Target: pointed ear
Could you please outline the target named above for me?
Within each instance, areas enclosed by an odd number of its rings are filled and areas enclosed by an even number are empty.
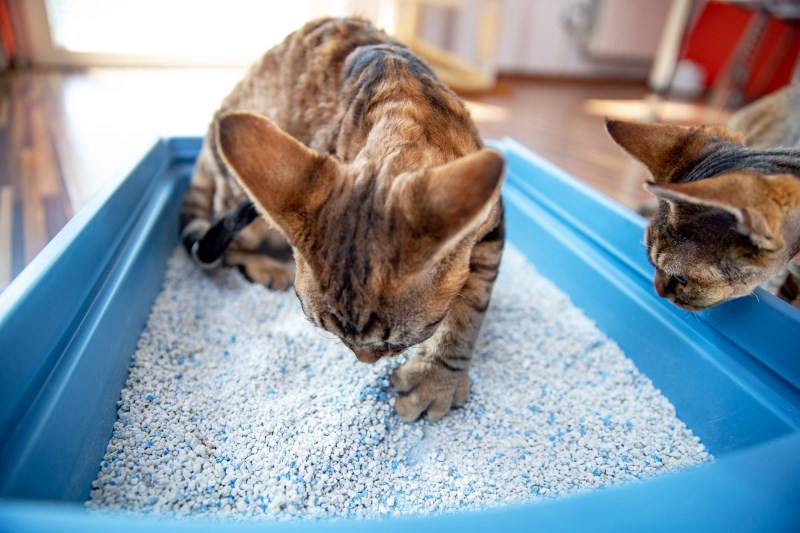
[[[336,164],[331,158],[312,150],[282,130],[265,117],[248,112],[235,112],[223,115],[218,121],[216,143],[222,158],[264,216],[283,232],[290,242],[295,243],[306,229],[307,218],[303,215],[326,199],[331,187],[330,175],[336,172]]]
[[[644,123],[638,123],[606,119],[606,128],[612,139],[630,155],[645,165],[657,183],[666,182],[672,170],[675,166],[675,158],[680,156],[676,148],[685,144],[694,131],[689,128],[675,125]]]
[[[737,219],[737,231],[746,236],[756,245],[767,251],[778,251],[784,247],[784,242],[781,232],[782,212],[773,199],[773,188],[770,180],[784,178],[784,176],[765,177],[759,174],[750,172],[731,172],[722,175],[689,183],[646,183],[645,188],[658,197],[672,203],[680,202],[720,209],[730,213]]]
[[[421,262],[427,263],[437,260],[459,242],[465,236],[486,220],[499,197],[503,174],[504,158],[497,150],[485,148],[477,152],[440,166],[427,169],[409,176],[400,185],[398,192],[398,204],[408,231],[403,250],[404,260],[409,262],[413,267]]]

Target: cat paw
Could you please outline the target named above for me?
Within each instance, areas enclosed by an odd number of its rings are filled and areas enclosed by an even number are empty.
[[[396,411],[401,418],[406,421],[413,421],[424,415],[425,419],[432,422],[440,419],[453,408],[464,406],[469,395],[470,387],[470,382],[467,370],[454,371],[432,360],[414,358],[395,370],[390,379],[393,386],[401,394],[396,403]]]
[[[237,265],[240,271],[249,281],[263,285],[268,288],[276,290],[286,290],[291,286],[294,280],[294,272],[289,266],[266,256],[260,255],[254,255],[243,260]]]

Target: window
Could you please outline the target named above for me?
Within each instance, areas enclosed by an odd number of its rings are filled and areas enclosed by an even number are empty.
[[[34,0],[21,3],[30,31],[32,60],[39,64],[96,65],[223,65],[248,63],[310,19],[325,15],[339,16],[359,14],[386,26],[392,10],[390,1],[345,0],[115,0]]]

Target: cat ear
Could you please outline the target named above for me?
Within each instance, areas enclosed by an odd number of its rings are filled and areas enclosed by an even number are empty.
[[[216,144],[225,163],[241,184],[263,215],[285,234],[289,241],[295,244],[306,230],[307,218],[303,215],[324,200],[331,186],[330,176],[336,172],[335,161],[329,157],[312,150],[282,130],[267,118],[248,112],[236,112],[223,115],[217,123]]]
[[[411,175],[399,183],[399,206],[408,231],[403,250],[404,260],[417,265],[420,261],[427,263],[436,260],[458,243],[466,235],[486,220],[499,197],[503,174],[504,158],[497,150],[485,148],[477,152],[440,166],[427,169]]]
[[[666,182],[671,172],[675,167],[677,162],[672,160],[681,154],[676,153],[675,147],[686,142],[692,133],[690,128],[673,125],[649,123],[638,123],[606,119],[606,129],[613,140],[629,154],[647,167],[657,183]]]
[[[645,189],[662,199],[671,202],[681,202],[721,209],[732,214],[737,219],[737,230],[742,234],[749,237],[754,244],[765,250],[776,251],[783,248],[784,242],[781,232],[782,215],[772,198],[773,190],[769,182],[773,177],[766,178],[759,174],[748,172],[731,172],[719,176],[688,183],[645,183]]]

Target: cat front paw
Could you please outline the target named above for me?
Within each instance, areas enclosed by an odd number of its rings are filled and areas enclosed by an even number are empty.
[[[226,256],[226,263],[233,266],[237,266],[239,270],[249,281],[260,284],[268,288],[278,290],[286,290],[291,286],[294,280],[294,271],[290,266],[266,255],[258,253],[231,251]]]
[[[455,370],[431,359],[422,359],[417,357],[412,359],[394,371],[391,377],[392,386],[401,394],[396,403],[396,411],[404,421],[413,421],[424,415],[425,419],[432,422],[440,419],[453,408],[464,406],[469,395],[470,383],[467,369]]]
[[[261,264],[250,263],[246,265],[239,266],[240,271],[248,281],[260,284],[270,289],[282,291],[287,290],[292,284],[294,280],[294,272],[288,266],[278,266],[261,262]]]

